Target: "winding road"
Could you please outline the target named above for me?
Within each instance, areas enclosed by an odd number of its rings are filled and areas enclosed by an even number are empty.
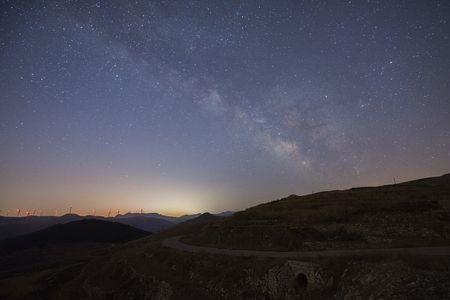
[[[203,253],[223,255],[233,256],[250,257],[292,258],[316,258],[321,257],[354,256],[367,256],[392,254],[413,255],[438,256],[446,256],[450,255],[450,246],[438,247],[425,247],[403,248],[368,249],[336,250],[308,251],[269,251],[228,249],[198,246],[186,244],[180,241],[181,236],[174,236],[176,237],[167,238],[162,241],[162,245],[165,247],[187,252],[196,253]]]

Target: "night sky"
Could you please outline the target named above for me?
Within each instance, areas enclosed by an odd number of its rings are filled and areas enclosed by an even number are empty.
[[[176,214],[240,209],[286,196],[355,186],[384,184],[423,177],[441,175],[450,171],[450,1],[273,1],[0,1],[0,201],[2,213],[36,209],[46,214],[64,213],[71,204],[76,212],[106,214],[109,209],[125,211],[140,210]]]

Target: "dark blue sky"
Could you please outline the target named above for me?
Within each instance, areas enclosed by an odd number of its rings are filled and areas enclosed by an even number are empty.
[[[110,208],[126,210],[152,210],[170,213],[238,209],[291,194],[362,185],[391,183],[394,176],[400,181],[450,172],[450,1],[440,1],[164,1],[1,1],[0,54],[0,198],[3,210],[27,209],[64,210],[71,204],[79,213],[94,209],[103,213]]]

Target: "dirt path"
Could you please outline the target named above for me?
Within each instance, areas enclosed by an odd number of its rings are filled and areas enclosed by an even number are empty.
[[[175,236],[162,241],[163,246],[174,249],[188,252],[199,253],[204,253],[234,256],[240,256],[247,257],[251,256],[260,257],[286,258],[290,257],[294,258],[310,258],[325,257],[348,256],[361,256],[384,255],[389,254],[418,255],[435,256],[450,255],[450,246],[440,247],[426,247],[404,248],[371,249],[336,250],[310,251],[269,251],[247,250],[240,250],[217,248],[189,245],[180,241],[181,236]]]

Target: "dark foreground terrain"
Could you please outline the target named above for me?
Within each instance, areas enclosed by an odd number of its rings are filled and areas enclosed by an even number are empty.
[[[153,235],[122,244],[101,246],[97,243],[86,246],[76,243],[69,247],[54,245],[17,251],[3,256],[0,262],[0,297],[7,299],[395,299],[450,299],[450,254],[445,251],[432,255],[415,251],[378,251],[362,253],[357,249],[384,249],[450,246],[450,174],[396,185],[325,192],[304,196],[292,196],[245,210],[227,218],[205,214]],[[181,235],[180,243],[211,248],[283,252],[288,251],[309,252],[353,250],[348,256],[270,257],[249,255],[231,256],[224,253],[192,252],[164,246],[162,242]]]

